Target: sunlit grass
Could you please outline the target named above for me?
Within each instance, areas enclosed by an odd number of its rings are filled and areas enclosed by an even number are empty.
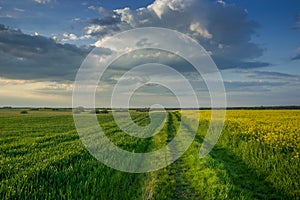
[[[204,158],[199,159],[199,151],[207,131],[210,119],[210,111],[200,111],[200,120],[198,132],[193,143],[183,156],[169,166],[154,172],[139,174],[124,173],[105,166],[90,155],[81,142],[75,128],[71,112],[46,110],[42,111],[34,111],[28,110],[28,114],[20,114],[20,110],[5,111],[0,110],[0,199],[296,199],[300,197],[299,190],[300,170],[299,157],[299,133],[300,111],[285,111],[271,110],[265,111],[233,110],[227,111],[227,116],[222,134],[217,144],[210,154]],[[173,139],[180,123],[181,112],[190,119],[183,122],[183,129],[186,134],[190,133],[199,111],[174,111],[167,113],[167,120],[161,131],[153,137],[142,139],[126,135],[116,124],[111,113],[97,115],[99,122],[109,139],[121,148],[133,152],[149,152],[154,151],[164,146]],[[131,117],[137,124],[144,126],[150,123],[148,113],[131,112]]]

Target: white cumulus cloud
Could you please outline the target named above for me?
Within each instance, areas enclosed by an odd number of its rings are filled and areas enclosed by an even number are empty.
[[[190,26],[190,30],[196,34],[197,35],[203,36],[204,38],[211,39],[213,37],[212,34],[211,34],[204,28],[198,23],[192,23]]]
[[[73,40],[77,40],[78,38],[75,34],[71,33],[70,34],[68,33],[64,33],[63,36],[64,37],[63,41]]]

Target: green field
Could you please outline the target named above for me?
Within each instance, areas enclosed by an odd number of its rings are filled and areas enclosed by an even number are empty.
[[[227,117],[222,134],[217,144],[209,155],[201,159],[197,156],[209,124],[209,111],[201,111],[202,116],[197,134],[193,143],[180,159],[167,167],[153,172],[137,174],[121,172],[108,167],[98,161],[86,150],[78,136],[74,123],[72,113],[61,111],[33,111],[29,110],[27,114],[20,114],[20,110],[0,110],[0,199],[300,199],[300,173],[299,148],[300,110],[280,111],[276,110],[266,111],[233,110],[227,112]],[[141,152],[150,152],[165,146],[175,135],[180,121],[181,111],[169,111],[167,115],[167,120],[161,131],[152,138],[142,139],[129,136],[122,132],[114,122],[112,114],[97,114],[99,122],[108,138],[121,148],[128,151]],[[149,117],[147,113],[132,112],[131,116],[135,123],[142,126],[149,123]],[[182,111],[188,113],[190,117],[188,123],[184,124],[185,131],[189,131],[195,115],[199,115],[198,111]]]

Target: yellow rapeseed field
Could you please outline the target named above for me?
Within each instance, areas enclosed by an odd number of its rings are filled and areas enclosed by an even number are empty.
[[[229,130],[233,134],[239,134],[246,139],[264,144],[272,148],[276,151],[280,151],[293,154],[292,159],[299,159],[300,145],[300,110],[226,110],[226,118],[224,126],[224,129]],[[207,110],[200,111],[200,116],[201,120],[208,121],[211,119],[211,111]],[[182,111],[187,116],[191,118],[196,118],[198,112],[194,111]]]

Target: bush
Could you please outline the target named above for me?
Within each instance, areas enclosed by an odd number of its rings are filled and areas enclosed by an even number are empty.
[[[107,109],[100,110],[96,109],[95,110],[91,110],[90,113],[91,114],[108,114],[109,112],[109,110]]]
[[[21,114],[28,114],[28,111],[24,110],[19,113]]]
[[[95,113],[98,114],[108,114],[109,113],[107,109],[103,109],[105,110],[95,110]]]
[[[107,114],[109,113],[107,109],[103,109],[105,110],[101,110],[100,113]]]
[[[80,106],[79,107],[73,108],[73,113],[76,114],[80,114],[80,113],[85,111],[84,107]]]

